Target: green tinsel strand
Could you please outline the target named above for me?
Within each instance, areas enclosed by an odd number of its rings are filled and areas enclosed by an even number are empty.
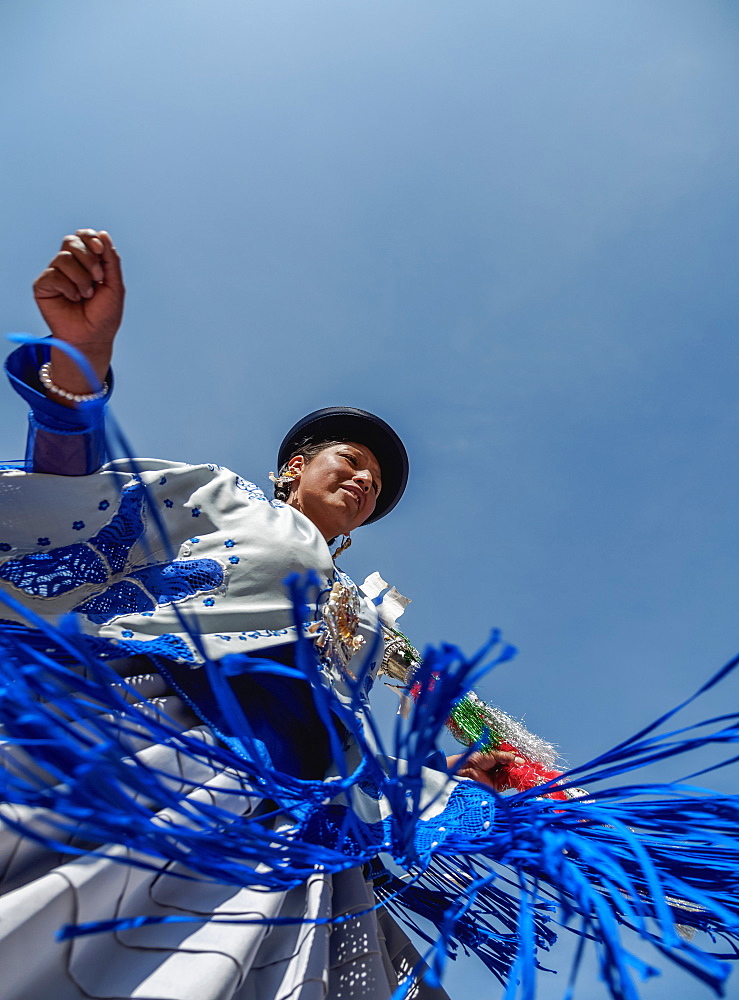
[[[498,747],[502,740],[501,734],[492,727],[490,720],[485,718],[481,712],[479,706],[474,705],[469,697],[465,696],[452,710],[448,724],[450,730],[457,740],[464,745],[469,746],[479,741],[486,730],[488,734],[487,738],[480,748],[481,752],[488,752]]]
[[[446,724],[449,731],[458,742],[465,746],[470,746],[480,741],[486,732],[488,736],[480,746],[481,752],[487,752],[497,749],[505,738],[494,724],[490,709],[471,692],[464,697],[452,710]],[[386,641],[390,640],[392,655],[383,660],[383,669],[388,675],[396,677],[403,676],[393,670],[392,663],[403,663],[406,684],[411,685],[414,672],[421,660],[420,655],[408,638],[396,627],[384,625]]]

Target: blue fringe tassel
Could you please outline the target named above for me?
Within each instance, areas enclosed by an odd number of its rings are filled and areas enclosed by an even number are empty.
[[[149,643],[120,643],[113,652],[103,641],[80,635],[73,616],[53,626],[24,609],[8,595],[0,597],[29,627],[0,622],[0,721],[7,735],[0,789],[4,801],[40,811],[44,828],[3,815],[4,824],[49,850],[74,855],[96,855],[156,872],[164,862],[178,862],[174,877],[282,890],[302,883],[315,872],[370,866],[379,902],[426,941],[427,981],[441,983],[447,961],[462,953],[475,953],[505,988],[505,1000],[533,999],[540,953],[550,950],[560,929],[578,936],[567,992],[570,996],[587,945],[596,949],[602,979],[614,1000],[638,1000],[634,978],[658,971],[626,951],[620,928],[630,928],[665,957],[722,995],[730,961],[739,958],[739,796],[717,795],[688,783],[709,768],[682,782],[602,785],[656,763],[711,745],[728,749],[739,742],[739,712],[663,733],[677,713],[736,669],[739,657],[718,671],[692,698],[599,757],[568,772],[557,787],[587,786],[587,797],[564,802],[541,798],[541,788],[503,797],[470,781],[460,782],[441,811],[430,817],[422,798],[424,761],[438,748],[451,707],[491,669],[514,654],[497,633],[471,660],[452,644],[428,650],[416,676],[421,690],[408,721],[398,720],[389,748],[368,715],[359,722],[366,677],[352,681],[353,705],[344,707],[322,682],[313,644],[300,632],[312,580],[289,580],[299,635],[294,668],[241,655],[203,666],[221,710],[237,739],[239,750],[186,734],[162,713],[148,709],[107,660],[146,651],[165,678],[170,678],[166,648]],[[269,766],[226,677],[261,672],[308,681],[340,774],[330,781],[305,781]],[[241,779],[218,795],[261,802],[258,820],[192,795],[206,785],[145,763],[136,752],[143,743],[166,745],[210,775],[225,770]],[[163,922],[183,922],[197,918],[170,916],[101,921],[62,927],[61,939]],[[389,816],[381,822],[365,823],[349,805],[355,788],[390,803]],[[334,718],[339,720],[360,747],[362,763],[353,770],[345,759]],[[678,924],[711,936],[711,953],[679,934]],[[181,624],[204,656],[196,625],[174,607]],[[166,545],[166,533],[154,503],[147,508]],[[108,854],[111,844],[132,849],[126,858]],[[109,423],[127,455],[131,452],[120,431]],[[739,759],[732,750],[717,768]],[[398,1000],[411,989],[411,980],[395,994]],[[276,831],[270,818],[290,819]]]
[[[103,853],[110,843],[132,848],[137,856],[124,862],[156,871],[162,861],[177,861],[190,872],[179,876],[280,890],[303,882],[319,867],[328,872],[372,864],[378,900],[426,940],[431,981],[441,981],[446,961],[462,951],[476,953],[500,982],[507,983],[506,997],[533,998],[538,952],[552,947],[559,926],[595,946],[604,982],[615,1000],[636,1000],[633,976],[654,972],[623,948],[619,927],[629,927],[664,955],[721,994],[731,960],[739,955],[739,796],[717,795],[687,784],[641,782],[597,789],[599,783],[709,744],[732,745],[739,742],[739,713],[657,735],[653,725],[565,776],[566,785],[587,784],[588,797],[562,802],[541,798],[536,789],[502,797],[472,782],[461,782],[441,813],[428,820],[421,801],[423,763],[438,744],[450,707],[490,668],[511,654],[496,636],[471,660],[452,645],[428,651],[420,672],[421,694],[407,724],[398,723],[390,749],[372,732],[380,756],[368,745],[368,733],[321,683],[312,644],[301,635],[294,669],[242,656],[229,658],[225,671],[212,662],[205,667],[246,754],[181,733],[175,724],[131,702],[139,697],[106,662],[92,653],[70,618],[57,628],[29,615],[29,628],[0,631],[0,718],[11,744],[26,753],[0,773],[5,801],[44,810],[46,833],[6,818],[5,823],[49,849],[74,854]],[[328,782],[302,780],[267,767],[224,675],[266,670],[309,681],[321,717],[338,716],[363,750],[362,766]],[[272,804],[256,821],[191,796],[201,785],[147,765],[134,754],[142,740],[167,745],[214,771],[228,769],[243,776],[244,787],[232,790]],[[336,798],[356,786],[386,797],[393,810],[387,821],[368,825]],[[61,938],[184,918],[145,918],[64,927]],[[724,947],[713,956],[676,933],[676,923],[706,932]],[[296,624],[304,620],[305,584],[292,580]],[[292,819],[277,833],[266,820],[277,813]],[[380,855],[409,873],[402,879],[377,861]],[[735,659],[702,687],[705,691],[738,665]],[[355,709],[360,708],[363,677],[354,682]],[[428,920],[437,932],[431,936],[416,919]],[[168,824],[155,821],[161,809],[168,809]],[[80,837],[99,848],[73,846]],[[41,649],[52,642],[57,652],[53,657]],[[343,761],[337,736],[333,752]],[[582,951],[576,954],[573,981]]]

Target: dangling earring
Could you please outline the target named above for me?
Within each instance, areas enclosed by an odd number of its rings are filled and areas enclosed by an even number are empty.
[[[332,558],[334,561],[345,551],[351,546],[352,542],[351,536],[348,534],[344,535],[341,543],[335,550],[332,554]]]
[[[289,469],[277,477],[271,471],[268,478],[279,488],[288,489],[291,483],[297,476],[297,472]]]

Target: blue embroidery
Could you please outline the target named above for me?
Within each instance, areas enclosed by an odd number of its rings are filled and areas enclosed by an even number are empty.
[[[249,499],[266,500],[266,497],[262,491],[262,490],[253,483],[245,480],[240,476],[236,476],[235,481],[235,485],[237,489],[247,492]]]
[[[121,635],[126,638],[132,638],[134,633],[130,630],[123,630],[121,634]]]
[[[88,584],[107,584],[111,573],[121,573],[126,569],[132,548],[143,534],[145,527],[143,518],[144,488],[141,483],[122,491],[118,509],[108,523],[86,543],[76,543],[47,551],[33,553],[6,562],[0,569],[0,578],[31,595],[44,598],[53,598]],[[158,606],[180,601],[223,585],[224,570],[220,563],[209,559],[175,560],[169,563],[135,567],[126,578],[106,587],[105,591],[88,599],[75,608],[97,624],[105,624],[122,615],[151,613]],[[46,539],[39,539],[39,544],[48,543]]]
[[[169,508],[173,508],[173,501],[170,500],[172,499],[165,499],[164,502],[165,506]]]
[[[213,598],[211,597],[210,597],[203,600],[203,604],[208,607],[209,607],[213,606],[215,602]]]
[[[85,527],[85,523],[84,522],[80,520],[75,520],[77,521],[74,521],[72,526],[74,530],[78,530],[78,531],[84,528]]]
[[[224,542],[225,547],[230,548],[234,547],[236,543],[233,539],[229,539]]]
[[[11,551],[12,546],[10,544],[6,543],[0,543],[0,551],[2,551],[6,552]]]
[[[103,499],[98,505],[98,509],[103,511],[109,509],[107,508],[111,505],[107,499]]]
[[[229,563],[234,564],[238,564],[240,560],[239,557],[234,555],[229,557]]]
[[[85,614],[94,624],[105,624],[120,616],[128,614],[138,614],[154,608],[155,604],[153,600],[140,586],[129,580],[123,580],[106,589],[105,592],[79,605],[75,610]]]
[[[274,508],[278,508],[286,506],[283,502],[275,499],[268,499],[262,490],[253,483],[244,479],[236,475],[234,483],[236,488],[247,493],[248,499],[267,502]]]
[[[122,492],[118,509],[111,519],[97,534],[90,538],[89,544],[93,546],[104,556],[114,573],[121,572],[125,567],[132,547],[144,531],[143,509],[144,497],[144,488],[140,483],[126,489]]]
[[[198,507],[194,507],[191,513],[193,518],[194,517],[199,517],[201,512],[199,508]]]
[[[80,637],[93,655],[105,659],[117,659],[124,655],[135,655],[141,653],[153,656],[162,655],[175,660],[186,660],[194,663],[195,656],[187,644],[180,636],[165,634],[150,640],[140,640],[106,639],[101,637],[84,635]],[[22,634],[23,639],[31,648],[40,649],[48,653],[54,653],[62,664],[69,660],[66,653],[62,648],[49,648],[52,641],[45,633],[19,625],[17,623],[0,619],[0,625],[11,628],[15,632]]]
[[[286,629],[278,629],[276,630],[269,629],[265,630],[256,630],[246,633],[246,636],[242,633],[238,638],[251,638],[272,637],[284,635],[288,634],[290,630]]]
[[[57,596],[75,589],[86,583],[102,584],[107,581],[109,575],[101,557],[85,544],[76,543],[45,552],[32,553],[5,563],[0,569],[0,578],[31,595],[45,598]]]
[[[39,537],[37,540],[37,544],[41,546],[46,546],[50,545],[50,539],[46,537]]]
[[[212,589],[223,582],[223,568],[213,560],[198,560],[176,560],[171,563],[145,567],[132,573],[128,578],[113,585],[103,593],[79,605],[75,610],[85,614],[95,624],[105,624],[122,615],[152,613],[154,608],[183,600],[205,590]]]
[[[200,542],[200,538],[198,537],[192,537],[190,540],[191,543],[196,544]]]
[[[155,598],[160,605],[181,601],[203,590],[211,590],[223,583],[224,575],[223,567],[214,560],[206,559],[176,560],[172,563],[155,565],[141,569],[131,574],[132,578],[140,582]]]
[[[162,485],[166,484],[167,480],[168,479],[164,476],[163,475],[160,479],[159,484]]]
[[[133,640],[129,641],[115,640],[115,646],[106,654],[119,659],[122,651],[128,655],[134,655],[142,653],[151,656],[161,655],[174,660],[179,659],[194,662],[195,656],[184,640],[174,634],[165,634],[150,640]],[[108,645],[105,640],[99,639],[95,641]],[[102,653],[98,655],[107,655]]]

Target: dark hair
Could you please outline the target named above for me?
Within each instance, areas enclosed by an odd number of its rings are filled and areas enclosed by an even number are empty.
[[[285,474],[292,459],[298,455],[303,457],[307,466],[318,454],[327,448],[345,443],[347,439],[338,439],[316,442],[309,437],[297,444],[288,459],[282,466],[278,473],[278,478]],[[289,499],[290,485],[281,485],[274,483],[274,498],[285,502]]]

